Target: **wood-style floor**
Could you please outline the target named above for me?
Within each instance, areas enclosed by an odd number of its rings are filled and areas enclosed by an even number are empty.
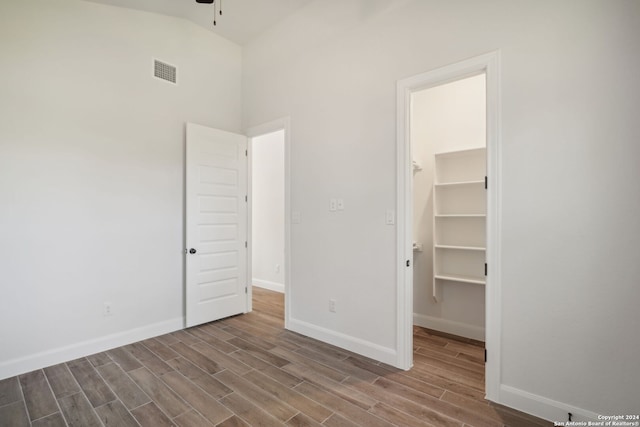
[[[490,404],[483,399],[484,376],[483,349],[475,345],[435,335],[418,327],[414,331],[414,368],[405,372],[283,329],[283,296],[254,287],[254,312],[162,336],[0,381],[0,426],[151,426],[318,426],[475,426],[482,427],[551,425],[545,422],[517,412]]]

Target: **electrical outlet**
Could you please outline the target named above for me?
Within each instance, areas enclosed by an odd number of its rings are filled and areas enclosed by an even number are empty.
[[[344,210],[344,201],[341,197],[340,199],[337,199],[337,210]]]
[[[335,313],[336,311],[336,300],[334,299],[330,299],[329,302],[329,311]]]
[[[112,304],[109,302],[104,302],[103,311],[103,316],[105,317],[112,316]]]
[[[336,211],[337,209],[337,200],[333,198],[331,199],[330,200],[329,210],[331,211]]]

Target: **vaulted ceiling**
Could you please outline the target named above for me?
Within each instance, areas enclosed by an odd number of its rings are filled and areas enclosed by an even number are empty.
[[[212,23],[214,14],[213,5],[207,4],[199,4],[194,0],[86,0],[94,2],[134,9],[187,19],[224,37],[238,44],[243,45],[260,34],[279,21],[312,1],[313,0],[222,0],[223,15],[218,17],[216,27]],[[221,0],[215,0],[218,5]]]

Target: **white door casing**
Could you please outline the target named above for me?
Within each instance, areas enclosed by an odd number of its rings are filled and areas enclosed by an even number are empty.
[[[247,140],[245,136],[194,124],[187,122],[186,141],[186,270],[186,326],[188,327],[247,312],[247,229],[248,225],[247,204]]]
[[[485,340],[486,352],[485,375],[486,399],[502,404],[500,396],[501,380],[501,271],[500,224],[501,206],[500,147],[500,51],[492,52],[398,81],[397,86],[397,268],[397,359],[395,367],[410,369],[413,364],[413,273],[407,262],[412,256],[412,228],[411,147],[409,134],[410,100],[411,93],[482,73],[486,74],[486,90],[487,114],[486,121],[487,177],[486,260],[487,264],[486,285],[486,315]]]

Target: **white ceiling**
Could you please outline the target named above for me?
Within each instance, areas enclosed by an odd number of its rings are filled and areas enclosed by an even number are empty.
[[[217,16],[217,26],[213,26],[213,5],[196,3],[196,0],[86,0],[94,2],[134,9],[183,18],[210,30],[223,37],[241,45],[246,43],[279,21],[307,4],[313,0],[222,0],[223,16]],[[220,0],[216,0],[216,4],[219,4]]]

